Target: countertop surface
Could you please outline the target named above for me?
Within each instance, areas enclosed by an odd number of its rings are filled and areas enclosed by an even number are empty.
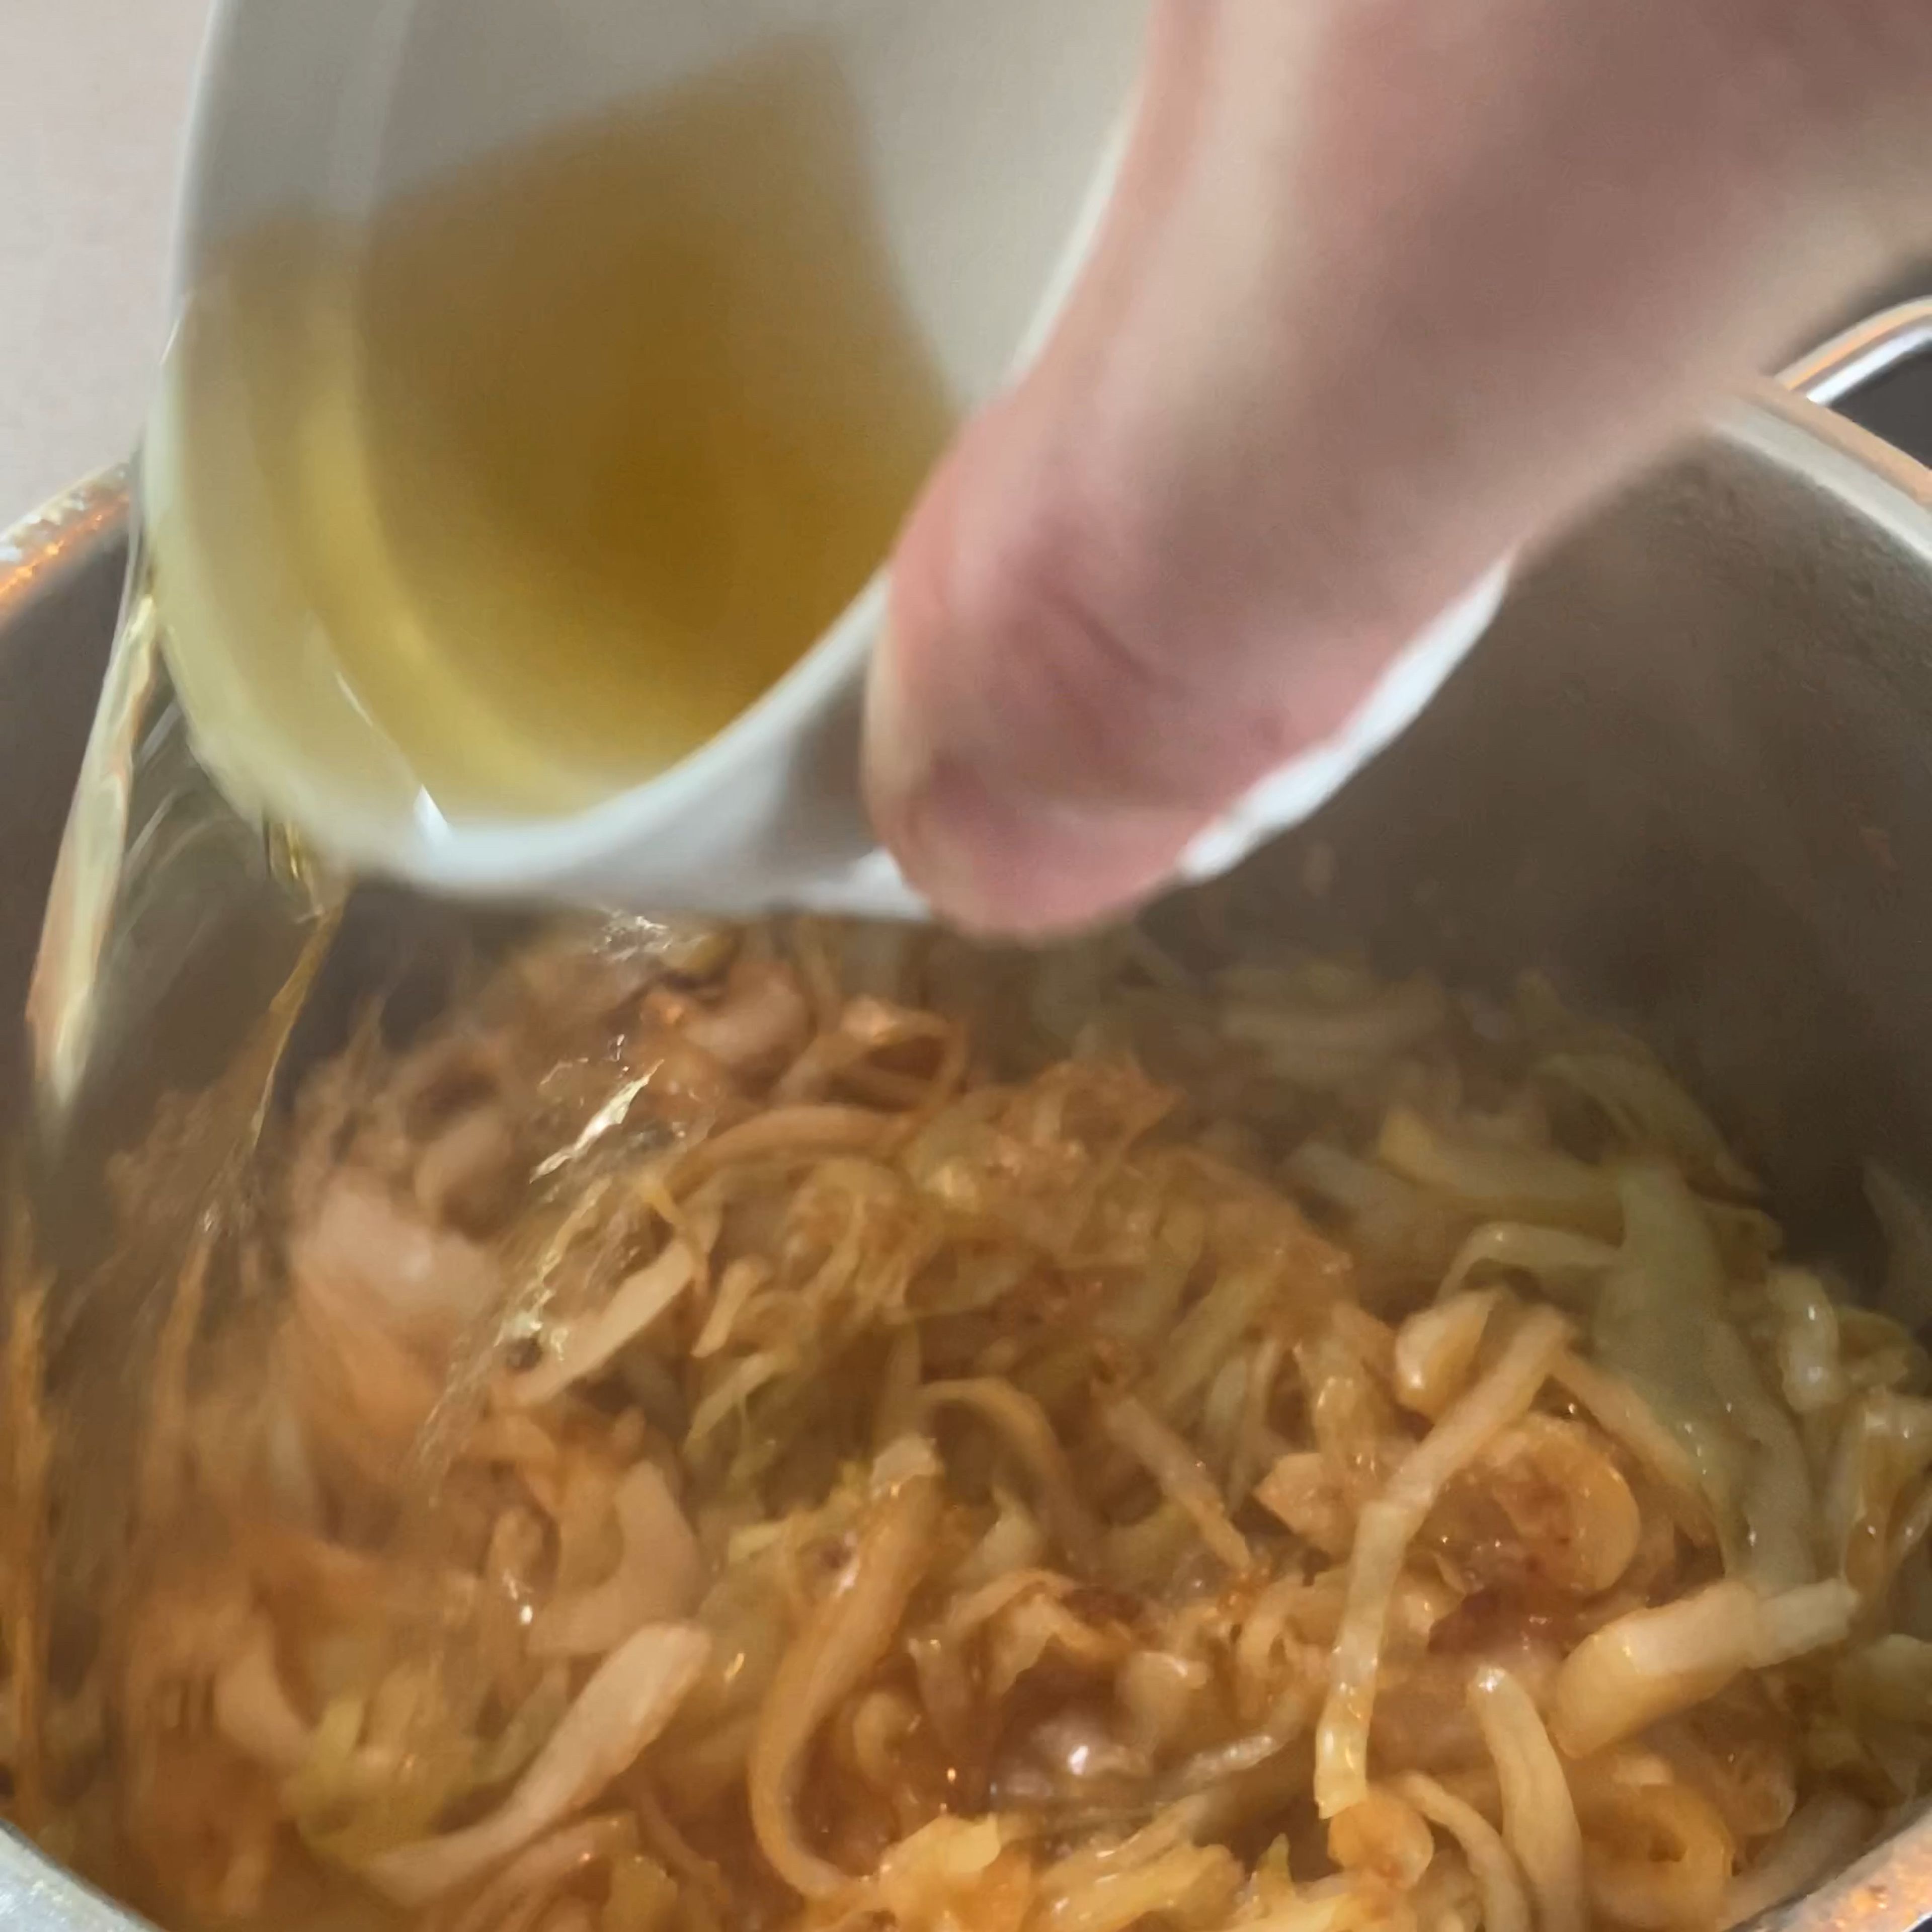
[[[127,456],[136,434],[164,326],[163,266],[190,86],[208,0],[0,0],[0,528],[80,475]]]

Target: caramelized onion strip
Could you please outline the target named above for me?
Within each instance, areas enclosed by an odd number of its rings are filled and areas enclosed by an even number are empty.
[[[558,1354],[511,1380],[508,1397],[515,1407],[535,1407],[554,1399],[575,1383],[598,1371],[626,1345],[650,1328],[684,1294],[697,1277],[697,1267],[688,1246],[675,1240],[650,1262],[624,1280],[602,1309],[569,1333]]]
[[[806,1844],[797,1816],[797,1797],[809,1747],[823,1724],[878,1664],[891,1645],[908,1601],[932,1557],[942,1502],[940,1482],[929,1465],[901,1477],[874,1509],[850,1562],[782,1659],[759,1712],[747,1774],[752,1826],[760,1848],[779,1876],[808,1899],[826,1897],[848,1882],[847,1875]]]
[[[965,1408],[992,1428],[1034,1482],[1046,1524],[1066,1556],[1082,1570],[1092,1568],[1100,1545],[1100,1528],[1078,1493],[1065,1452],[1046,1412],[1036,1400],[1005,1381],[988,1377],[930,1383],[919,1390],[917,1408],[922,1416],[946,1406]]]
[[[1471,1707],[1496,1767],[1502,1795],[1504,1840],[1524,1872],[1535,1905],[1538,1932],[1588,1932],[1582,1835],[1562,1766],[1534,1704],[1519,1679],[1505,1669],[1478,1670],[1468,1688]]]
[[[397,1904],[418,1907],[470,1881],[515,1853],[596,1796],[662,1732],[704,1668],[711,1640],[694,1625],[646,1625],[609,1656],[594,1673],[501,1807],[475,1825],[380,1853],[362,1866],[362,1876]]]
[[[1450,1834],[1460,1847],[1482,1896],[1484,1932],[1531,1932],[1532,1912],[1521,1870],[1502,1835],[1474,1807],[1448,1792],[1433,1778],[1412,1772],[1391,1780],[1392,1787],[1428,1822]]]
[[[1492,1368],[1465,1393],[1399,1467],[1382,1496],[1364,1506],[1360,1514],[1349,1568],[1347,1600],[1334,1652],[1330,1690],[1318,1730],[1316,1793],[1321,1815],[1328,1818],[1359,1802],[1366,1792],[1369,1730],[1388,1612],[1409,1545],[1448,1480],[1530,1408],[1569,1332],[1562,1316],[1546,1307],[1527,1314]]]

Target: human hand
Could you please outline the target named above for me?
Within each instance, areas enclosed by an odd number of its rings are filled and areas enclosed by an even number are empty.
[[[1025,380],[966,428],[914,511],[897,551],[889,638],[874,664],[867,716],[867,788],[876,823],[910,879],[945,914],[980,931],[1044,934],[1126,908],[1161,884],[1194,837],[1260,778],[1336,729],[1400,649],[1500,557],[1550,532],[1850,292],[1932,237],[1932,0],[1157,0],[1141,112],[1107,226],[1051,344]]]

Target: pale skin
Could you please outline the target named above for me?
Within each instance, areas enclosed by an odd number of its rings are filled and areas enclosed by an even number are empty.
[[[910,877],[945,914],[972,929],[1036,936],[1090,924],[1156,891],[1192,838],[1258,778],[1334,728],[1400,646],[1504,554],[1538,544],[1861,289],[1932,250],[1932,0],[1157,0],[1138,122],[1108,226],[1049,350],[1018,388],[968,425],[917,505],[897,550],[890,638],[874,666],[866,768],[874,818]]]

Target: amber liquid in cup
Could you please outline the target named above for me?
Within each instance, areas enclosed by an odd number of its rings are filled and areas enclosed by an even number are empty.
[[[804,38],[677,92],[458,172],[383,208],[366,228],[292,216],[242,236],[193,292],[172,352],[142,484],[157,602],[176,677],[220,773],[274,754],[250,740],[272,736],[349,771],[357,796],[397,788],[452,820],[576,811],[662,772],[722,729],[784,674],[866,584],[952,424],[952,405],[896,286],[855,133],[860,120],[832,56]]]

